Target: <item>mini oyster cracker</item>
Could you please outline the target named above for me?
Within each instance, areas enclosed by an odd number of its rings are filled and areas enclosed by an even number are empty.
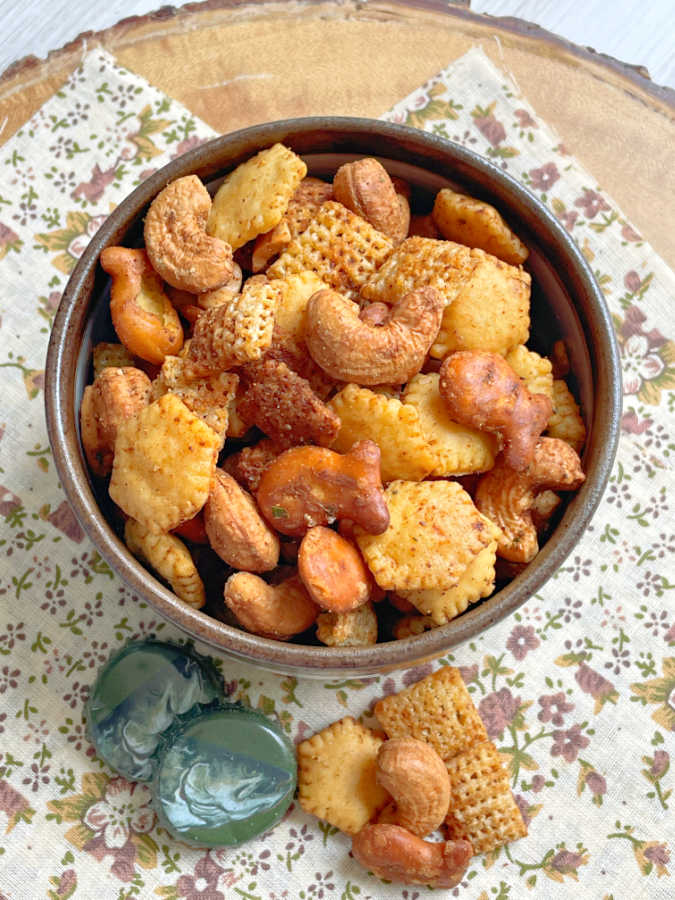
[[[290,805],[296,786],[297,768],[293,746],[277,724],[260,713],[241,704],[227,701],[223,692],[223,681],[213,663],[189,646],[148,640],[131,642],[113,655],[100,671],[86,705],[89,734],[101,759],[127,779],[149,783],[160,823],[177,839],[196,847],[234,846],[253,838],[277,824]]]

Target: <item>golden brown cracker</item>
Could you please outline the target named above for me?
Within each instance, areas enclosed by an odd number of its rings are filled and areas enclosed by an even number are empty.
[[[586,431],[584,421],[575,399],[564,380],[553,380],[553,413],[547,425],[546,434],[551,437],[555,437],[564,440],[580,453],[586,439]]]
[[[470,841],[476,853],[485,853],[527,834],[527,829],[511,791],[508,775],[498,750],[492,742],[486,740],[471,746],[446,761],[451,783],[451,797],[448,816],[445,821],[449,839]]]
[[[350,383],[330,400],[329,404],[341,421],[339,432],[332,446],[339,452],[348,452],[356,441],[370,439],[380,446],[381,456],[380,466],[382,481],[387,482],[397,479],[412,481],[421,480],[431,472],[435,461],[423,434],[417,411],[414,407],[404,404],[399,400]]]
[[[495,537],[495,527],[479,513],[469,495],[456,482],[440,481],[426,482],[394,481],[384,490],[390,516],[389,528],[382,534],[370,535],[357,528],[355,534],[360,549],[378,585],[385,590],[403,591],[434,588],[443,589],[455,586],[469,564]]]
[[[450,666],[443,666],[430,675],[396,694],[390,695],[378,701],[374,708],[375,715],[389,738],[412,737],[429,743],[444,761],[462,752],[477,742],[487,740],[487,732],[468,692],[458,669]]]
[[[208,219],[207,232],[227,242],[235,250],[257,236],[272,229],[281,221],[291,198],[307,171],[305,163],[289,149],[278,143],[260,152],[227,175],[215,195]]]
[[[432,357],[440,359],[457,350],[478,350],[494,352],[504,355],[517,345],[526,343],[529,335],[530,319],[529,315],[531,278],[527,272],[503,262],[478,249],[471,249],[471,273],[456,294],[454,302],[445,308],[440,330],[430,352]]]
[[[389,794],[376,782],[376,766],[377,754],[383,741],[375,732],[359,723],[352,717],[345,717],[297,745],[298,769],[298,796],[300,804],[304,810],[328,822],[343,832],[354,834],[367,824],[390,799]]]
[[[115,454],[109,490],[111,498],[127,514],[152,531],[168,532],[195,515],[203,506],[208,496],[220,445],[219,437],[175,395],[169,393],[140,411],[137,415],[119,426],[115,443]]]
[[[435,464],[430,474],[437,476],[461,475],[489,470],[492,466],[499,448],[497,436],[453,422],[438,389],[440,376],[436,373],[414,375],[403,393],[403,403],[413,405],[418,413],[423,435],[435,459]]]

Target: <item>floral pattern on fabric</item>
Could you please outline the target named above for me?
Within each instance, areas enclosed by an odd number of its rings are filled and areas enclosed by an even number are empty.
[[[447,895],[500,900],[522,897],[670,897],[673,893],[673,737],[675,730],[675,606],[672,477],[675,426],[675,347],[671,313],[675,277],[591,176],[582,169],[512,83],[475,49],[397,105],[386,117],[462,142],[521,180],[551,209],[583,249],[608,300],[622,354],[624,401],[620,449],[607,492],[586,534],[553,579],[512,616],[436,662],[377,677],[321,681],[278,676],[210,652],[232,696],[276,717],[295,742],[348,713],[372,722],[372,703],[446,664],[457,665],[509,770],[514,796],[529,827],[529,837],[487,856],[475,856],[462,885]],[[51,324],[67,278],[92,235],[114,206],[148,174],[213,133],[186,110],[97,50],[89,53],[64,87],[0,150],[0,324],[3,389],[0,430],[0,898],[200,898],[236,900],[419,900],[427,888],[386,884],[366,872],[349,856],[349,838],[293,805],[280,825],[254,842],[227,850],[195,850],[173,841],[157,823],[147,787],[131,784],[106,768],[89,742],[82,710],[97,669],[127,640],[151,635],[181,641],[186,638],[134,596],[93,549],[64,498],[52,462],[43,416],[44,358]]]

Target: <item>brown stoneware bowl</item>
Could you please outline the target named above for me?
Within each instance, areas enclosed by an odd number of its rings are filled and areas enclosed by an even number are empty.
[[[283,121],[256,126],[215,139],[183,155],[149,177],[109,216],[81,257],[67,285],[52,330],[46,369],[46,408],[48,428],[57,470],[77,517],[100,553],[134,590],[158,612],[188,634],[229,655],[281,672],[314,676],[360,675],[407,667],[432,658],[481,633],[517,609],[553,575],[582,536],[605,488],[617,447],[621,404],[619,359],[611,322],[601,293],[581,252],[557,220],[532,194],[497,167],[463,147],[417,130],[373,120],[327,117]],[[98,264],[99,253],[110,244],[140,245],[143,217],[151,200],[169,181],[194,172],[211,188],[217,187],[220,178],[244,160],[276,142],[283,142],[304,158],[310,175],[330,177],[341,163],[367,155],[378,157],[390,172],[406,179],[420,195],[431,195],[447,184],[494,204],[531,251],[526,266],[533,278],[531,346],[546,352],[556,338],[564,338],[589,436],[582,458],[588,479],[569,501],[555,529],[533,562],[515,579],[447,625],[405,640],[385,642],[366,648],[332,648],[293,641],[286,643],[255,636],[216,618],[221,598],[211,598],[213,615],[190,609],[135,559],[122,543],[110,503],[89,475],[79,437],[79,408],[84,387],[91,379],[91,349],[98,340],[115,340],[108,309],[108,278]]]

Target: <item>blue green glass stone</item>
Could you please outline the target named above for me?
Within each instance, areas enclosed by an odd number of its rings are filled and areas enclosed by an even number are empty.
[[[219,708],[205,711],[180,723],[166,736],[154,784],[155,803],[161,823],[174,837],[193,846],[206,847],[234,846],[255,837],[274,826],[281,818],[292,801],[297,779],[297,766],[293,746],[276,723],[253,710],[237,705],[222,704]]]
[[[208,704],[222,697],[222,681],[212,663],[188,647],[153,641],[131,642],[112,657],[102,669],[88,699],[86,712],[90,737],[100,757],[111,767],[130,780],[151,781],[157,765],[156,752],[162,735],[178,718],[198,705]]]

